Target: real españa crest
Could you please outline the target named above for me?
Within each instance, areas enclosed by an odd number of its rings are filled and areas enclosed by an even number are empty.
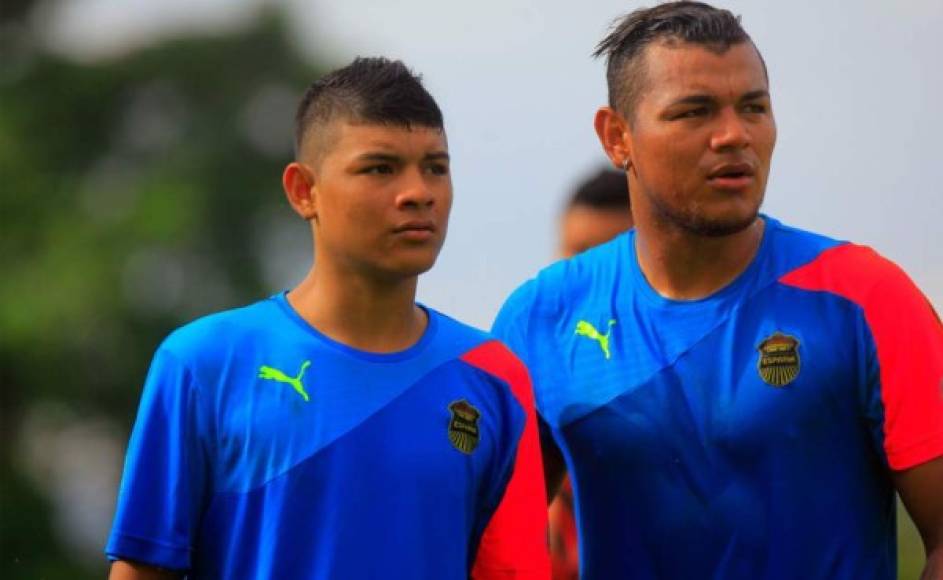
[[[451,416],[448,427],[448,437],[453,446],[464,454],[471,454],[477,447],[480,440],[479,420],[481,416],[480,411],[466,400],[462,399],[454,402],[448,406]]]
[[[793,381],[799,374],[801,365],[798,349],[800,345],[798,338],[777,331],[762,341],[758,347],[759,355],[757,366],[760,377],[768,384],[777,387],[784,387]]]

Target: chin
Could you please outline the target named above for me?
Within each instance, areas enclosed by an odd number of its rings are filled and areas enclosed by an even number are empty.
[[[695,219],[685,225],[687,230],[698,235],[706,237],[723,237],[736,234],[750,227],[757,220],[758,212],[748,216],[742,216],[734,218],[718,219]]]
[[[405,278],[418,276],[430,270],[434,265],[436,260],[436,256],[426,259],[415,259],[405,260],[392,264],[388,264],[384,269],[391,277],[400,278]]]
[[[757,219],[763,199],[762,193],[750,192],[736,198],[729,196],[706,196],[700,202],[674,203],[656,196],[650,196],[656,220],[675,229],[697,236],[714,238],[734,235],[750,227]]]
[[[758,203],[744,203],[744,199],[737,203],[711,207],[707,205],[698,210],[692,207],[689,211],[676,213],[672,212],[668,217],[686,231],[704,237],[723,237],[740,233],[754,224],[758,217],[762,201],[762,196]]]

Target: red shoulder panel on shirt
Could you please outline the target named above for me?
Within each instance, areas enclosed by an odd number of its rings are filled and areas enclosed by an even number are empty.
[[[524,364],[501,343],[495,340],[484,343],[463,355],[461,360],[507,383],[525,413],[526,421],[519,440],[512,474],[502,499],[483,534],[472,571],[472,578],[492,580],[503,579],[533,580],[549,578],[550,572],[547,544],[547,506],[533,395],[529,374]]]
[[[516,398],[524,408],[534,410],[534,399],[528,371],[524,364],[502,343],[496,340],[490,340],[478,346],[462,355],[461,360],[500,379],[508,384]]]
[[[844,244],[825,251],[813,261],[781,277],[780,283],[807,290],[829,292],[850,300],[861,308],[875,342],[880,373],[881,396],[885,412],[884,426],[885,450],[891,467],[896,470],[906,469],[943,455],[943,326],[927,299],[900,268],[868,247],[851,244]]]

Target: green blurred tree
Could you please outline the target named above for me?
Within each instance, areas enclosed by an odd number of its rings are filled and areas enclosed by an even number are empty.
[[[20,56],[0,66],[0,251],[3,267],[0,283],[0,564],[4,578],[101,578],[106,564],[92,565],[76,560],[55,530],[53,510],[46,493],[22,472],[23,426],[32,408],[53,403],[74,416],[111,417],[121,429],[129,430],[149,358],[168,330],[198,315],[251,301],[269,292],[261,250],[267,231],[265,216],[291,216],[280,191],[280,173],[291,152],[293,111],[302,90],[322,70],[304,59],[288,41],[283,15],[266,10],[247,28],[234,32],[172,39],[107,61],[83,65],[42,50],[22,25],[3,39],[2,46]],[[16,0],[0,18],[5,31],[15,30],[10,23],[29,14],[32,2]],[[297,243],[309,244],[301,224]]]

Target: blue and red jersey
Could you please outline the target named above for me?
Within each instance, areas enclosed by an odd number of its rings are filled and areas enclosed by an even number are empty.
[[[764,237],[755,259],[735,281],[704,300],[678,301],[662,298],[647,282],[636,259],[634,232],[546,269],[511,295],[493,329],[530,368],[545,435],[562,450],[574,486],[583,578],[888,579],[896,575],[895,500],[889,470],[904,470],[943,455],[943,328],[926,299],[899,268],[870,249],[790,228],[766,216]]]
[[[206,317],[177,330],[161,345],[153,360],[130,441],[113,530],[105,552],[109,556],[187,572],[189,578],[546,578],[546,506],[533,401],[527,370],[504,346],[482,333],[427,308],[429,323],[422,339],[407,350],[390,354],[367,353],[343,345],[318,332],[296,313],[281,294],[251,306]]]

